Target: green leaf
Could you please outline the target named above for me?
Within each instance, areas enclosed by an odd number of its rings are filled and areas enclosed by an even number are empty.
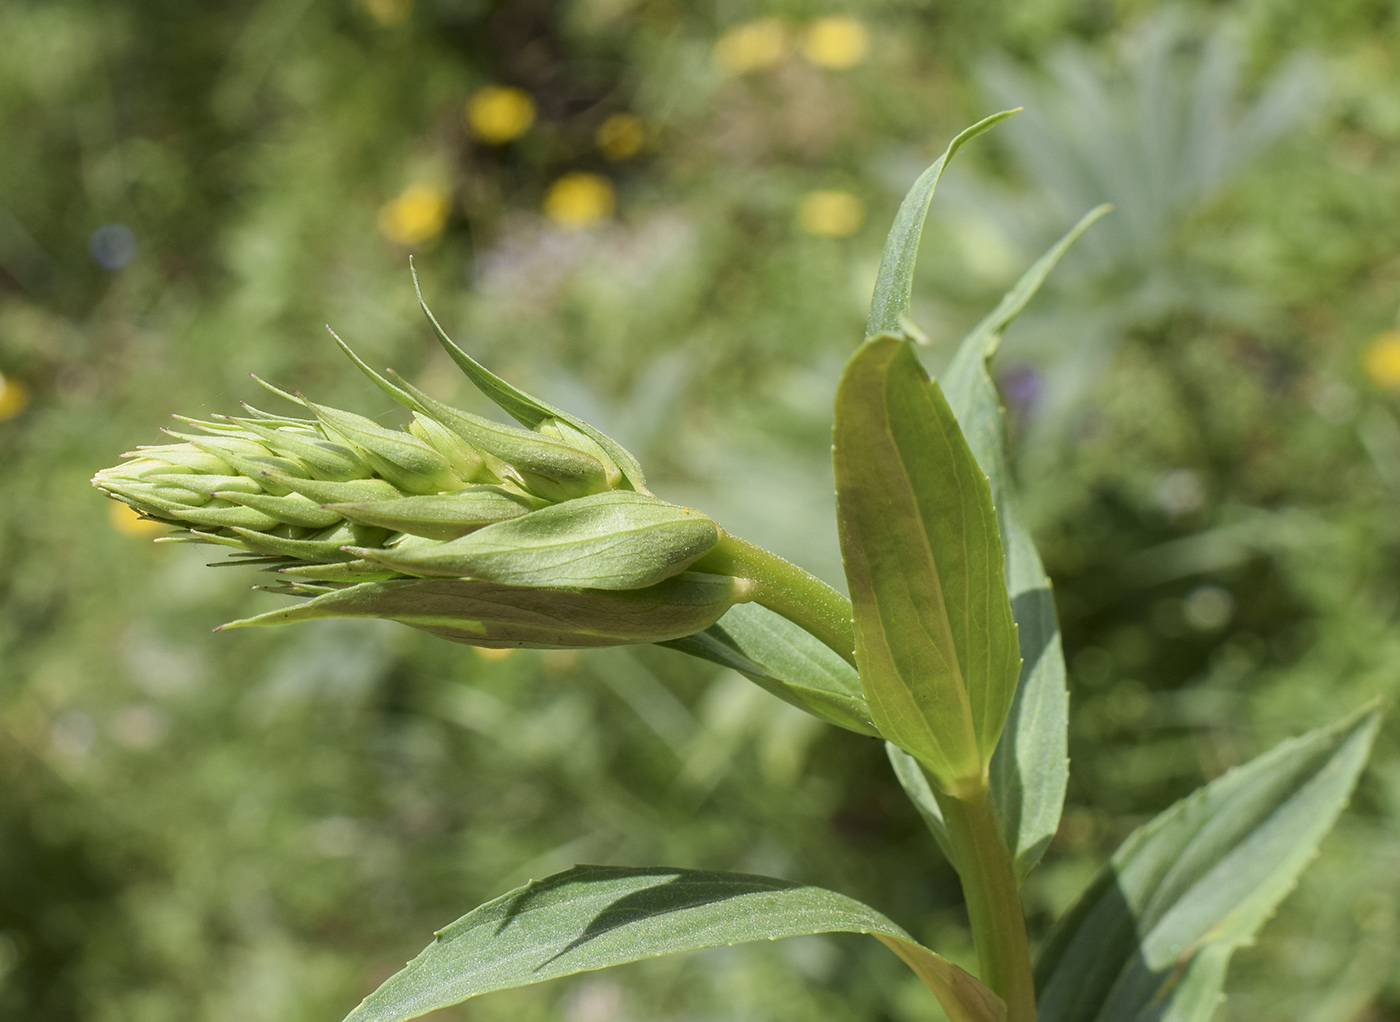
[[[866,341],[849,361],[839,383],[835,406],[834,459],[841,547],[854,611],[857,665],[872,717],[882,734],[921,761],[948,791],[981,786],[1013,697],[1020,666],[1015,625],[1003,577],[1001,544],[988,482],[976,462],[940,389],[928,378],[906,339],[882,334]]]
[[[472,482],[499,478],[493,470],[487,466],[487,456],[475,448],[462,437],[434,419],[415,409],[408,431],[442,454],[459,478],[466,482]]]
[[[719,537],[717,525],[701,513],[630,491],[612,491],[571,500],[488,526],[463,537],[439,544],[410,544],[388,549],[354,549],[356,555],[406,574],[433,577],[469,578],[514,585],[559,588],[630,589],[646,587],[681,571],[717,544]]]
[[[493,374],[469,355],[449,338],[423,299],[417,276],[410,260],[416,294],[420,305],[442,347],[482,394],[523,425],[533,429],[552,418],[565,422],[586,435],[600,446],[620,471],[630,487],[640,493],[648,493],[640,463],[626,448],[588,423],[525,393]]]
[[[1012,477],[1007,461],[1005,414],[988,368],[1007,326],[1026,305],[1067,250],[1111,207],[1100,206],[1085,216],[1024,274],[993,311],[966,337],[940,382],[970,447],[989,480],[1006,562],[1006,581],[1017,626],[1022,668],[1003,736],[992,759],[990,776],[993,803],[1020,882],[1039,860],[1058,828],[1068,776],[1068,692],[1058,622],[1050,584],[1031,537],[1018,516]]]
[[[821,641],[794,622],[756,603],[737,604],[716,624],[700,633],[662,644],[737,671],[777,697],[831,723],[865,735],[877,736],[855,669]]]
[[[371,617],[397,621],[454,641],[491,648],[580,648],[663,642],[701,631],[715,622],[740,598],[738,582],[730,577],[686,572],[647,588],[622,591],[540,589],[452,579],[368,581],[313,598],[300,604],[226,624],[220,629],[293,623],[332,618]],[[286,571],[281,575],[296,578],[334,578],[333,566],[319,566],[314,572]]]
[[[934,992],[954,1022],[991,1022],[1005,1018],[1001,1001],[974,978],[915,942],[907,932],[870,907],[835,892],[770,877],[664,868],[579,866],[541,881],[534,881],[479,907],[438,933],[434,942],[362,1002],[344,1022],[401,1022],[484,993],[522,986],[662,955],[792,936],[834,932],[869,933],[894,950]]]
[[[911,307],[913,275],[924,223],[937,185],[949,161],[961,146],[1017,112],[1009,110],[992,115],[966,129],[952,140],[945,151],[915,182],[902,202],[884,246],[866,329],[867,336],[901,331],[901,318],[907,315]]]
[[[1191,794],[1133,833],[1050,936],[1037,966],[1038,1022],[1120,1022],[1171,1019],[1180,1022],[1206,1022],[1212,1015],[1232,950],[1249,942],[1291,889],[1346,802],[1370,751],[1380,711],[1365,708],[1336,723],[1287,741]]]

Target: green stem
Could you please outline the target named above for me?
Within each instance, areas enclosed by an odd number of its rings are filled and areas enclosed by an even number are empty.
[[[998,828],[986,785],[959,799],[933,787],[949,833],[956,868],[960,875],[983,981],[1007,1003],[1007,1022],[1035,1022],[1035,993],[1025,921],[1011,861]]]
[[[815,636],[853,666],[855,642],[850,601],[824,582],[795,565],[756,545],[723,532],[719,544],[692,566],[697,570],[726,574],[749,581],[752,586],[751,599],[791,620]]]

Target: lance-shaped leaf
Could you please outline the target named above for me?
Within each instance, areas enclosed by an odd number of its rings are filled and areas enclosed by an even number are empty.
[[[1020,663],[1014,621],[1003,578],[1001,546],[989,486],[938,386],[930,381],[906,339],[882,334],[866,341],[847,364],[838,387],[835,410],[834,459],[841,547],[854,611],[857,666],[874,722],[886,737],[919,759],[949,791],[981,784],[1014,694]]]
[[[828,722],[871,737],[879,734],[872,723],[856,670],[821,641],[787,618],[755,603],[736,604],[718,623],[697,634],[670,642],[666,646],[738,671],[773,695]]]
[[[409,575],[470,578],[524,586],[569,587],[624,590],[645,587],[681,571],[719,542],[718,526],[701,513],[631,491],[611,491],[553,505],[440,544],[420,544],[384,550],[354,549],[356,555]]]
[[[992,115],[966,129],[953,139],[945,151],[913,184],[901,204],[884,246],[866,329],[867,336],[901,331],[901,320],[909,313],[912,297],[913,277],[922,231],[936,187],[949,161],[962,145],[1019,111],[1009,110]]]
[[[598,443],[593,434],[582,431],[566,420],[554,418],[541,421],[535,428],[541,434],[556,437],[571,446],[590,455],[604,465],[607,475],[607,484],[609,488],[619,488],[625,477],[604,447]],[[621,488],[633,488],[629,485]]]
[[[150,472],[132,468],[135,462],[122,466],[126,478],[135,479],[187,489],[207,497],[212,497],[217,493],[233,492],[243,494],[260,494],[264,491],[255,481],[240,476],[200,475],[191,473],[167,474],[162,470],[170,466],[154,466]],[[98,475],[104,478],[108,469]]]
[[[934,992],[953,1022],[995,1022],[1005,1018],[1002,1002],[975,979],[914,941],[906,931],[867,905],[828,890],[764,876],[662,868],[579,866],[541,881],[535,881],[479,907],[438,933],[434,942],[362,1002],[344,1022],[402,1022],[485,993],[522,986],[662,955],[763,940],[831,932],[872,934],[898,954]]]
[[[1334,724],[1283,743],[1188,796],[1131,835],[1050,936],[1037,966],[1038,1022],[1127,1022],[1168,1019],[1178,1022],[1206,1022],[1214,1012],[1230,953],[1250,940],[1292,888],[1346,802],[1369,753],[1378,723],[1378,711],[1368,707]]]
[[[1019,882],[1034,868],[1058,828],[1068,776],[1068,690],[1057,617],[1050,584],[1031,537],[1019,518],[1006,449],[1005,413],[988,368],[1007,326],[1032,298],[1061,257],[1111,207],[1101,206],[1088,214],[1028,270],[994,310],[967,337],[939,381],[974,456],[988,477],[1004,552],[1006,582],[1017,626],[1022,665],[1016,694],[991,765],[990,777],[992,797]]]
[[[742,595],[740,582],[727,576],[686,572],[649,587],[622,591],[544,589],[456,579],[404,579],[365,582],[321,595],[297,605],[226,624],[222,628],[287,624],[329,618],[370,617],[397,621],[454,641],[490,648],[576,648],[663,642],[704,630],[720,618]],[[327,569],[319,569],[309,577],[324,577]],[[307,578],[304,573],[289,571],[284,575]]]
[[[138,457],[152,459],[151,466],[164,473],[173,472],[182,469],[190,473],[211,474],[227,474],[232,467],[230,463],[208,451],[183,444],[144,445],[122,455],[123,458]]]
[[[416,273],[410,262],[415,288],[420,306],[443,348],[480,392],[523,425],[533,429],[552,418],[567,423],[596,442],[618,469],[630,488],[642,493],[648,493],[640,463],[626,448],[590,424],[520,390],[490,372],[450,339],[424,301]]]
[[[116,474],[109,471],[98,477],[98,485],[109,494],[121,498],[146,511],[169,514],[204,505],[210,497],[196,491],[177,485],[158,483],[148,481],[132,482],[125,479],[111,477]]]
[[[171,508],[164,513],[170,517],[206,528],[243,528],[251,530],[264,530],[274,528],[282,523],[276,518],[249,507],[233,505],[217,506],[213,502],[197,508]]]

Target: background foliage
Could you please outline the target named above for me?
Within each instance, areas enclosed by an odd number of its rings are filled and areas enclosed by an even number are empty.
[[[1026,891],[1039,934],[1131,826],[1234,763],[1396,686],[1400,471],[1400,17],[1382,0],[1260,0],[1167,7],[1151,2],[690,2],[678,0],[295,0],[193,5],[160,0],[3,0],[0,15],[0,1018],[124,1022],[337,1019],[448,920],[509,887],[579,861],[761,871],[836,888],[876,904],[928,944],[969,965],[956,882],[892,780],[880,744],[823,727],[741,680],[659,648],[486,657],[391,626],[333,623],[211,637],[209,627],[271,606],[244,572],[205,569],[201,552],[158,545],[86,485],[120,451],[155,439],[169,412],[229,411],[255,392],[245,370],[397,422],[320,331],[326,319],[375,363],[392,363],[433,394],[476,405],[418,320],[406,268],[410,250],[449,329],[497,372],[595,422],[642,456],[656,490],[839,582],[829,468],[830,402],[839,366],[858,340],[884,230],[905,187],[956,130],[1008,102],[1028,111],[966,150],[934,205],[915,310],[936,372],[955,342],[1048,242],[1100,200],[1117,204],[1007,338],[1000,383],[1015,415],[1021,486],[1057,592],[1072,676],[1071,803],[1057,839]],[[1222,1018],[1400,1020],[1400,752],[1392,719],[1350,812],[1258,946],[1238,956]],[[891,954],[853,939],[809,938],[673,959],[481,999],[447,1018],[927,1019],[938,1010]]]

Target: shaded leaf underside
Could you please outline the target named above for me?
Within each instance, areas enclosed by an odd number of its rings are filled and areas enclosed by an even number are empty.
[[[400,1022],[478,995],[672,953],[832,931],[870,934],[890,946],[932,989],[955,1022],[997,1022],[1005,1016],[1000,1000],[972,977],[924,948],[879,912],[835,892],[769,877],[663,868],[580,866],[512,891],[476,909],[441,931],[435,941],[352,1012],[345,1022]]]

